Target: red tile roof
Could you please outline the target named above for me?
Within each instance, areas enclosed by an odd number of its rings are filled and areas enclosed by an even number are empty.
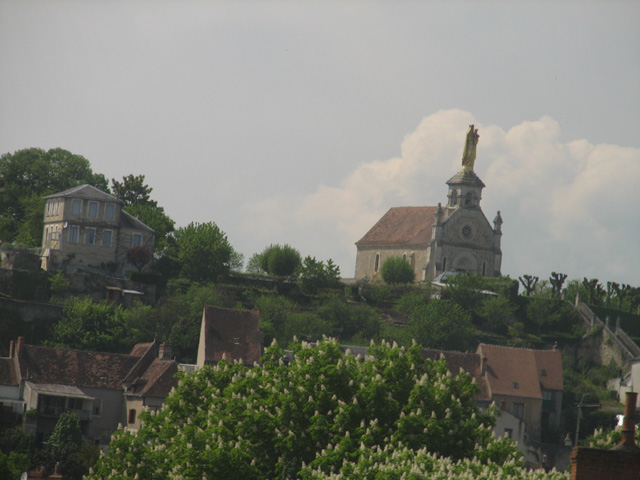
[[[228,361],[242,360],[246,364],[251,365],[262,357],[262,344],[264,336],[260,330],[259,317],[259,312],[254,310],[246,310],[230,309],[213,306],[205,306],[203,315],[198,356],[198,365],[213,364],[222,360],[223,354]]]
[[[438,207],[426,207],[398,207],[392,208],[355,244],[359,246],[374,245],[422,245],[427,244],[431,241],[432,229]],[[443,220],[444,222],[447,210],[443,207]]]
[[[553,390],[562,390],[562,364],[560,351],[550,350],[537,350],[480,344],[478,348],[478,354],[486,357],[486,379],[491,395],[506,395],[542,399],[542,388]],[[544,369],[547,375],[541,374]]]
[[[145,396],[166,397],[170,392],[172,388],[177,387],[177,380],[175,376],[178,370],[177,362],[170,360],[161,360],[156,358],[145,371],[136,384],[134,388],[133,393],[137,395]]]
[[[18,353],[21,378],[36,383],[70,385],[82,387],[97,387],[111,389],[122,389],[122,381],[135,364],[139,361],[140,357],[122,354],[92,352],[77,350],[36,346],[23,344]]]

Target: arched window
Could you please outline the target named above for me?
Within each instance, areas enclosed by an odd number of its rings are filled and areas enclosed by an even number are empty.
[[[456,205],[458,200],[457,197],[457,191],[453,190],[452,190],[450,198],[451,205]]]
[[[415,265],[415,253],[411,253],[410,258],[410,265],[413,266]]]
[[[468,192],[466,195],[465,201],[465,205],[472,205],[473,200],[473,196],[472,192]]]
[[[407,252],[403,253],[402,257],[406,262],[407,258],[407,253],[405,253]]]
[[[374,267],[374,272],[378,272],[379,268],[380,260],[380,254],[378,253],[376,253]]]

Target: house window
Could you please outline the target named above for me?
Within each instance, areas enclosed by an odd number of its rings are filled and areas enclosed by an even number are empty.
[[[48,200],[46,206],[46,214],[44,215],[48,216],[51,215],[52,207],[52,200]]]
[[[552,401],[553,399],[553,392],[549,391],[543,391],[543,400]]]
[[[53,213],[54,215],[58,215],[59,213],[60,199],[56,199],[54,203],[54,211]]]
[[[110,230],[103,230],[102,235],[101,241],[101,245],[104,247],[111,247],[112,245],[112,231]]]
[[[142,234],[138,233],[134,233],[132,237],[132,247],[134,247],[142,245]]]
[[[523,420],[524,414],[525,403],[513,403],[512,406],[512,414],[516,417]]]
[[[71,410],[82,410],[83,404],[83,400],[80,398],[68,398],[67,401],[67,408]]]
[[[81,215],[82,213],[82,200],[78,199],[73,199],[72,202],[72,206],[71,213],[74,215]]]
[[[513,438],[513,429],[507,428],[505,428],[505,437],[511,439]]]
[[[93,415],[98,416],[102,415],[102,399],[100,398],[95,398],[93,402]]]
[[[130,409],[129,412],[128,419],[128,423],[131,424],[135,423],[136,415],[136,410],[134,409]]]
[[[48,245],[50,242],[50,235],[48,227],[46,227],[45,230],[45,245],[49,246]]]
[[[85,231],[85,244],[88,245],[94,245],[95,243],[96,233],[96,229],[94,228],[86,228]]]
[[[410,265],[413,266],[415,265],[415,253],[411,253],[410,258]]]
[[[88,217],[93,218],[97,218],[98,216],[98,209],[99,205],[98,202],[90,201],[88,205]]]
[[[79,239],[79,226],[75,225],[71,225],[69,229],[68,238],[68,242],[71,243],[78,243]]]
[[[380,254],[378,253],[376,253],[374,267],[374,272],[376,272],[379,270],[380,258]]]
[[[115,217],[115,204],[109,203],[105,205],[105,219],[109,220],[113,220]]]
[[[442,270],[444,273],[446,270],[446,259],[447,261],[446,257],[443,257]]]

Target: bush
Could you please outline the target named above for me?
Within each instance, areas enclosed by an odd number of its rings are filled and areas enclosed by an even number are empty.
[[[412,266],[408,262],[408,261],[401,257],[389,257],[384,262],[381,268],[381,274],[385,283],[390,284],[405,284],[413,282],[415,278],[415,273]]]
[[[293,275],[301,264],[301,257],[299,251],[287,244],[283,245],[278,244],[272,245],[264,249],[262,253],[254,255],[247,266],[248,270],[258,273],[261,271],[276,276],[288,276]]]

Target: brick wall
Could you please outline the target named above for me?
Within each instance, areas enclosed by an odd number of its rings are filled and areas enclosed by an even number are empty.
[[[640,477],[640,450],[633,452],[614,450],[606,450],[578,447],[576,447],[571,456],[572,470],[571,480],[638,480]]]

